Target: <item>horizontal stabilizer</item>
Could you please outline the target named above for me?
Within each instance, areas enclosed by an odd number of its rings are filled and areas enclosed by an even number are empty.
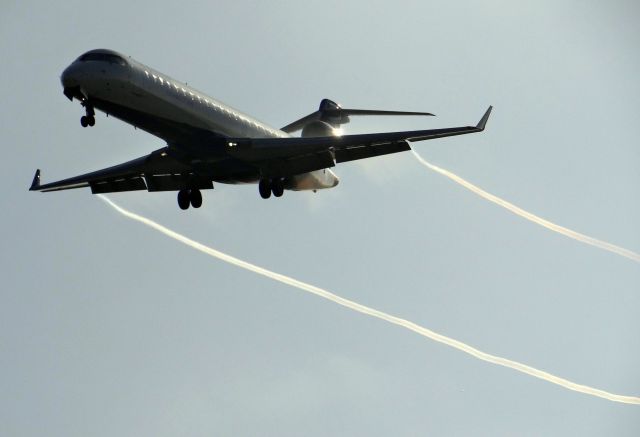
[[[349,116],[353,115],[364,116],[434,116],[434,114],[426,112],[404,111],[374,110],[343,108],[336,103],[328,99],[323,99],[318,110],[280,129],[289,133],[302,129],[308,124],[315,121],[321,121],[330,124],[335,128],[350,121]]]
[[[435,114],[426,112],[402,111],[374,110],[356,109],[345,109],[342,108],[338,109],[325,110],[324,114],[329,116],[354,115],[406,115],[411,116],[416,115],[431,116]]]

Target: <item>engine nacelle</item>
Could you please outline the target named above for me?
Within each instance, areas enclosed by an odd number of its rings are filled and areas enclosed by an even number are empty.
[[[335,130],[331,125],[322,121],[317,120],[309,123],[304,126],[301,133],[301,137],[319,137],[332,136],[336,135]]]
[[[315,190],[332,188],[338,185],[339,179],[330,169],[326,168],[326,169],[319,170],[301,174],[286,178],[285,183],[285,188],[294,191]]]

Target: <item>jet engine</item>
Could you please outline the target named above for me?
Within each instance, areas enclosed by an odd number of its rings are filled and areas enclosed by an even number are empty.
[[[335,135],[335,131],[334,127],[327,123],[319,120],[316,120],[306,124],[302,129],[301,137],[320,137],[331,136]]]

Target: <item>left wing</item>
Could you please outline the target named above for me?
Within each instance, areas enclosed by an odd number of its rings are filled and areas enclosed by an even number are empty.
[[[352,135],[317,137],[266,138],[252,139],[227,139],[228,153],[233,156],[244,161],[253,163],[261,167],[268,166],[278,163],[286,166],[288,161],[293,161],[307,160],[307,165],[302,167],[294,166],[297,170],[309,171],[334,166],[325,164],[329,162],[338,163],[409,150],[408,142],[414,142],[479,132],[483,131],[492,110],[491,105],[476,126],[469,126],[438,129]],[[314,159],[317,163],[314,169]]]

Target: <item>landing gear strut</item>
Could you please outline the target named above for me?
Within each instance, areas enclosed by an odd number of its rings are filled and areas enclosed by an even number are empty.
[[[201,207],[202,203],[202,195],[199,189],[183,189],[178,192],[177,199],[180,209],[185,210],[192,206],[193,208],[197,208]]]
[[[92,105],[89,104],[87,100],[83,100],[82,103],[86,110],[86,115],[81,117],[80,122],[82,126],[82,127],[93,126],[95,125],[95,111]]]

